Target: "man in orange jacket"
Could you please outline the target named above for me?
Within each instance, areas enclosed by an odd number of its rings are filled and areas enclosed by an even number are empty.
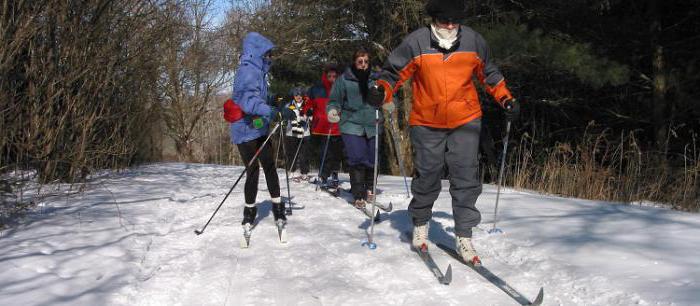
[[[407,79],[412,78],[413,102],[409,120],[411,140],[414,150],[414,164],[416,173],[411,185],[413,196],[409,209],[414,227],[412,244],[416,249],[427,248],[428,225],[432,215],[432,207],[441,190],[441,178],[445,164],[449,170],[453,212],[455,223],[456,249],[465,261],[479,264],[479,258],[471,242],[472,228],[479,224],[481,217],[475,203],[482,190],[478,168],[478,152],[482,113],[477,92],[471,77],[476,76],[494,98],[506,111],[506,116],[510,121],[518,117],[519,106],[506,86],[505,79],[494,63],[487,45],[482,36],[470,28],[461,24],[466,15],[464,0],[430,0],[426,6],[427,13],[433,18],[431,24],[413,32],[390,54],[377,85],[370,89],[371,103],[382,106],[389,112],[393,111],[392,95]]]

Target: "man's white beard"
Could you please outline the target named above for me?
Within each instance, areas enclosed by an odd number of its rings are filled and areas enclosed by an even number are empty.
[[[438,43],[441,48],[448,50],[453,46],[456,41],[458,33],[458,28],[451,29],[444,29],[436,27],[434,24],[431,24],[431,30],[438,40]]]

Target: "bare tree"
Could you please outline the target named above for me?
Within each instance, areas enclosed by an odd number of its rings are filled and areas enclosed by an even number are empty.
[[[156,20],[159,3],[133,0],[92,0],[73,2],[47,0],[43,1],[3,1],[0,7],[0,77],[0,123],[3,133],[0,137],[3,164],[36,169],[43,181],[55,180],[78,181],[95,169],[128,165],[139,153],[139,145],[144,143],[149,127],[147,117],[152,114],[149,102],[156,95],[152,85],[155,81],[157,62],[155,47],[161,33],[161,25]]]
[[[205,115],[210,111],[208,107],[214,99],[217,92],[226,84],[230,82],[231,58],[228,53],[224,32],[213,25],[211,16],[212,0],[190,0],[177,5],[173,4],[165,11],[169,16],[171,35],[164,43],[164,61],[158,86],[162,96],[163,116],[167,134],[174,139],[179,159],[186,161],[200,161],[204,158],[195,154],[195,132]]]

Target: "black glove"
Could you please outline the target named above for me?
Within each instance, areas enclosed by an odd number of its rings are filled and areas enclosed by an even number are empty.
[[[297,118],[296,113],[292,110],[288,108],[283,108],[280,112],[283,119],[284,120],[289,120],[287,121],[294,120]]]
[[[513,122],[517,120],[519,117],[520,109],[520,105],[517,100],[513,98],[514,99],[509,99],[504,102],[503,105],[505,113],[505,117],[507,121]]]
[[[375,85],[374,85],[369,88],[368,96],[367,99],[369,104],[375,107],[381,107],[384,101],[385,95],[383,86]]]
[[[313,109],[308,109],[306,112],[306,116],[309,117],[313,116]]]

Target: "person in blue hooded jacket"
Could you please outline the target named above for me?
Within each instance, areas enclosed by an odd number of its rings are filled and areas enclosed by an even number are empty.
[[[230,133],[232,141],[237,147],[245,164],[249,164],[251,160],[266,140],[270,124],[275,118],[293,119],[295,113],[284,111],[280,112],[275,106],[268,105],[268,74],[271,64],[271,54],[274,44],[268,39],[259,33],[251,32],[244,37],[241,57],[239,66],[235,74],[232,99],[241,109],[244,114],[243,118],[230,124]],[[279,179],[276,171],[271,146],[262,149],[258,157],[259,163],[263,168],[268,188],[273,206],[272,210],[275,220],[286,220],[284,206],[281,201]],[[247,170],[244,190],[245,202],[243,225],[254,223],[257,214],[256,199],[258,189],[259,171],[258,163],[253,163]]]

